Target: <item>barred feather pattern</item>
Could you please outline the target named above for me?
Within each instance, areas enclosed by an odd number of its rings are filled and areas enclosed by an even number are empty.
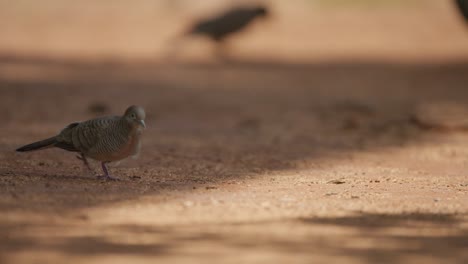
[[[139,141],[140,135],[139,130],[135,128],[123,117],[111,117],[99,118],[82,122],[75,125],[71,125],[64,129],[57,137],[57,141],[66,145],[70,145],[78,151],[82,153],[86,156],[101,161],[105,161],[109,162],[123,159],[137,154],[139,150]]]

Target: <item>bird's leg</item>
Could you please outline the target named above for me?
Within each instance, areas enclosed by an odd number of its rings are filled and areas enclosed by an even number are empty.
[[[88,168],[87,169],[91,171],[92,170],[86,158],[83,153],[80,153],[80,156],[76,156],[77,158],[78,159],[82,161],[83,161],[84,165]]]
[[[105,175],[102,177],[105,177],[106,180],[119,180],[118,178],[111,176],[108,172],[108,170],[106,166],[106,163],[109,163],[107,162],[101,162],[102,169]]]

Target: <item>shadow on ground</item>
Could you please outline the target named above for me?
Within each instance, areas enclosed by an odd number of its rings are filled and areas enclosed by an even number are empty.
[[[132,256],[155,257],[184,257],[196,259],[200,257],[214,257],[218,254],[225,256],[235,256],[242,254],[248,257],[267,251],[282,254],[292,255],[299,259],[319,260],[323,257],[345,258],[349,261],[357,261],[361,263],[404,263],[416,257],[427,257],[430,263],[464,263],[468,257],[466,252],[468,237],[468,232],[460,227],[464,215],[428,213],[374,214],[365,212],[343,217],[318,217],[254,223],[240,223],[220,226],[214,225],[181,226],[173,227],[159,227],[139,225],[117,225],[93,227],[89,230],[77,232],[76,226],[59,226],[28,224],[19,227],[14,225],[9,227],[2,225],[2,236],[11,236],[9,243],[3,245],[2,250],[11,254],[23,251],[41,252],[43,253],[58,252],[71,256],[99,256],[126,257]],[[89,231],[101,230],[99,235],[88,235]],[[23,235],[31,232],[36,234],[35,238]],[[62,229],[63,233],[48,232]],[[263,231],[263,227],[276,232]],[[335,228],[331,233],[329,227]],[[218,249],[213,253],[212,248]]]
[[[246,61],[226,64],[163,64],[152,62],[96,62],[2,55],[0,59],[0,89],[1,97],[0,114],[5,125],[1,132],[1,161],[2,189],[12,191],[13,197],[22,197],[16,190],[24,187],[21,193],[33,193],[62,196],[66,194],[68,188],[82,191],[90,185],[89,174],[83,174],[79,163],[71,154],[53,150],[20,155],[12,151],[18,146],[51,135],[68,123],[97,116],[92,105],[102,105],[102,114],[121,113],[129,104],[141,104],[147,109],[149,127],[145,135],[144,147],[136,168],[125,168],[115,173],[130,181],[131,188],[124,188],[116,184],[91,183],[94,187],[104,185],[108,190],[101,201],[101,191],[89,190],[94,198],[87,202],[81,201],[77,195],[74,206],[89,206],[99,202],[126,199],[139,193],[140,186],[155,193],[165,189],[190,190],[194,184],[216,183],[284,170],[315,166],[313,159],[348,159],[357,153],[424,143],[421,137],[425,132],[410,122],[413,108],[423,102],[442,101],[467,102],[468,64],[464,62],[425,64],[394,64],[382,62],[321,62],[306,64]],[[17,203],[3,202],[2,207],[13,208]],[[68,203],[69,199],[55,199],[54,204]],[[36,185],[28,186],[27,181],[32,181]],[[18,180],[26,183],[19,187]],[[115,197],[107,197],[115,191]]]
[[[9,214],[34,212],[45,215],[67,215],[84,208],[134,199],[143,196],[159,197],[170,193],[187,194],[196,188],[237,183],[243,184],[255,177],[288,170],[314,169],[322,166],[323,161],[352,160],[357,153],[368,153],[428,143],[424,131],[410,122],[414,107],[421,103],[446,101],[464,103],[468,102],[468,66],[466,62],[415,64],[404,64],[370,61],[313,62],[304,64],[258,61],[232,62],[228,64],[204,63],[166,64],[151,62],[97,62],[3,55],[0,59],[0,118],[4,121],[0,133],[0,210]],[[341,218],[305,218],[290,220],[297,229],[283,230],[279,222],[265,222],[284,236],[256,231],[259,224],[231,225],[224,229],[183,227],[162,229],[149,226],[95,226],[80,235],[73,233],[77,227],[50,223],[4,221],[0,226],[0,235],[9,241],[1,247],[9,252],[23,251],[60,252],[68,254],[140,255],[159,256],[182,252],[191,247],[199,249],[196,254],[211,255],[210,246],[217,245],[230,254],[256,254],[265,250],[277,252],[286,251],[301,255],[349,256],[372,263],[383,261],[405,261],[428,252],[437,261],[466,259],[468,233],[458,228],[458,215],[413,213],[381,215],[363,213]],[[138,161],[113,169],[125,181],[114,183],[96,181],[89,172],[83,172],[73,154],[52,150],[28,154],[13,153],[17,146],[51,135],[70,122],[91,118],[99,114],[121,113],[130,103],[145,106],[148,118],[142,153]],[[343,238],[326,232],[328,225],[340,228],[348,235]],[[143,240],[124,240],[126,236]]]

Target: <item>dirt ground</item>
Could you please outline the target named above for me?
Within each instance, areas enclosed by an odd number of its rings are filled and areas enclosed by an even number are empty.
[[[196,38],[177,53],[177,58],[165,58],[165,40],[208,8],[199,3],[187,8],[187,1],[142,1],[129,8],[127,1],[115,1],[112,9],[102,2],[79,1],[69,6],[57,1],[22,1],[0,1],[0,16],[6,22],[0,24],[0,263],[206,263],[468,263],[468,135],[465,131],[432,130],[418,126],[412,121],[416,109],[423,104],[456,103],[463,105],[468,102],[468,30],[447,0],[404,1],[375,5],[360,0],[358,6],[319,4],[321,1],[271,1],[276,15],[230,42],[229,60],[218,60],[210,54],[211,46]],[[111,114],[121,114],[129,104],[142,105],[148,113],[140,157],[111,167],[112,174],[121,178],[118,182],[97,180],[71,153],[56,149],[30,153],[15,153],[16,147],[53,135],[70,122]],[[92,163],[97,176],[100,172],[98,163]],[[157,19],[153,17],[152,11],[162,13]]]

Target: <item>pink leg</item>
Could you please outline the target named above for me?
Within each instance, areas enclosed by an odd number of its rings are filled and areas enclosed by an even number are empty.
[[[105,175],[102,177],[105,177],[106,180],[119,180],[118,178],[111,176],[108,172],[108,168],[107,170],[106,163],[108,162],[101,162],[102,169]],[[98,178],[100,178],[99,176]]]

